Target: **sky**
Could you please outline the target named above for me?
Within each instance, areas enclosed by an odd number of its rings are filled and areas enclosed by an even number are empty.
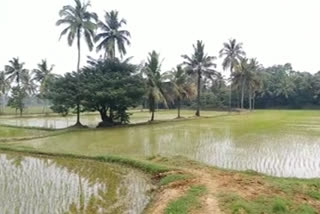
[[[290,62],[295,70],[314,73],[320,70],[320,1],[314,0],[194,0],[91,0],[92,6],[90,10],[96,12],[103,21],[105,11],[118,10],[120,17],[125,18],[128,23],[125,28],[131,32],[131,46],[127,47],[128,52],[127,56],[134,56],[132,62],[139,63],[146,59],[149,52],[156,50],[164,60],[163,62],[162,71],[167,71],[182,62],[181,54],[192,54],[192,45],[198,40],[203,40],[205,44],[205,49],[208,54],[217,57],[218,70],[227,76],[228,72],[222,70],[221,65],[222,59],[217,56],[224,42],[233,37],[243,43],[243,47],[248,57],[256,57],[259,62],[265,66]],[[63,27],[54,25],[59,18],[58,12],[63,5],[74,4],[73,0],[1,0],[0,13],[0,71],[14,57],[19,57],[21,61],[25,62],[28,69],[33,69],[43,59],[47,59],[49,64],[55,64],[54,72],[60,74],[71,71],[76,70],[77,56],[76,42],[72,47],[68,46],[66,36],[59,41],[60,33]],[[85,65],[87,56],[99,56],[95,51],[89,52],[87,48],[83,48],[81,66]],[[82,48],[86,44],[82,42]]]

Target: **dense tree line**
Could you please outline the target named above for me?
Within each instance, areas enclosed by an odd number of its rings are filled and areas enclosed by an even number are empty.
[[[76,64],[76,70],[62,75],[56,75],[52,73],[54,66],[49,66],[46,60],[42,60],[35,69],[29,70],[25,68],[25,64],[19,61],[19,58],[13,58],[0,73],[0,92],[2,99],[0,103],[5,104],[4,100],[9,97],[8,105],[22,112],[25,107],[25,98],[35,96],[49,103],[53,111],[66,115],[71,111],[75,111],[77,115],[77,121],[76,125],[81,126],[80,119],[80,112],[85,111],[99,112],[101,120],[100,126],[128,123],[130,118],[127,109],[141,105],[150,109],[152,122],[155,117],[155,113],[158,108],[177,108],[177,118],[181,117],[180,111],[181,107],[196,109],[195,116],[200,116],[200,109],[229,109],[229,111],[236,109],[275,108],[292,108],[317,107],[320,103],[320,72],[313,74],[295,71],[290,64],[263,67],[255,58],[248,58],[243,48],[243,44],[232,38],[223,44],[218,56],[223,59],[222,66],[224,70],[230,71],[230,78],[225,79],[220,72],[216,70],[216,57],[206,53],[204,43],[200,40],[195,43],[191,54],[183,54],[180,61],[175,68],[169,71],[163,71],[161,65],[163,61],[159,53],[153,50],[147,55],[145,63],[136,66],[130,62],[130,58],[125,58],[127,45],[130,45],[131,33],[124,28],[128,21],[119,17],[119,13],[115,11],[106,12],[102,22],[96,13],[90,11],[90,3],[75,0],[75,5],[65,5],[59,12],[61,18],[56,22],[57,26],[63,26],[60,37],[65,36],[70,47],[76,41],[78,58]],[[81,49],[83,41],[92,50],[103,53],[99,59],[95,59],[89,56],[86,65],[80,65],[81,59]]]

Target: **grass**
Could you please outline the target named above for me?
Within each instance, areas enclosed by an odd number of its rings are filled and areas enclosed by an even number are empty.
[[[145,161],[127,158],[125,157],[108,155],[102,156],[87,156],[83,155],[67,154],[57,153],[41,152],[22,147],[18,148],[13,148],[0,145],[0,150],[3,151],[15,152],[28,154],[33,155],[38,155],[52,157],[68,158],[72,158],[88,160],[93,160],[103,162],[112,163],[123,164],[123,165],[138,169],[146,173],[151,174],[157,174],[170,171],[172,169],[166,166],[149,162]]]
[[[176,200],[171,202],[168,206],[165,211],[166,214],[185,214],[189,213],[190,210],[197,208],[200,204],[199,197],[206,193],[207,190],[206,187],[201,185],[202,186],[191,186],[191,188],[187,191],[186,195],[181,197]]]
[[[307,179],[287,178],[279,178],[267,176],[265,176],[266,180],[269,182],[272,187],[281,191],[293,197],[294,197],[295,194],[302,194],[307,195],[312,198],[315,199],[320,200],[320,179]]]
[[[308,191],[310,192],[306,192],[308,193],[306,194],[312,198],[317,199],[315,200],[320,200],[320,191]]]
[[[220,202],[222,205],[223,209],[226,213],[239,214],[254,214],[258,213],[273,214],[315,214],[318,212],[314,208],[309,205],[301,203],[298,203],[286,198],[275,196],[276,197],[268,196],[261,196],[256,199],[247,200],[238,195],[231,193],[225,193],[220,195]]]
[[[191,177],[190,175],[182,174],[172,174],[168,175],[161,179],[159,183],[161,185],[167,185],[173,182],[185,180],[189,179]]]

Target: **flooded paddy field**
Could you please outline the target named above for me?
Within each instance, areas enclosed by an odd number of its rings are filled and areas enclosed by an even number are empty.
[[[129,213],[137,214],[141,213],[149,202],[151,185],[147,176],[136,170],[117,165],[83,160],[59,158],[50,158],[31,156],[26,156],[14,153],[6,153],[0,152],[0,207],[1,213],[98,213]]]
[[[320,111],[272,111],[268,110],[213,118],[206,118],[148,125],[97,130],[87,130],[79,132],[72,132],[57,136],[20,142],[11,142],[9,146],[29,148],[45,152],[54,152],[90,155],[123,155],[136,158],[144,158],[158,155],[168,157],[180,155],[210,165],[228,169],[243,170],[252,170],[275,176],[307,178],[320,177]]]

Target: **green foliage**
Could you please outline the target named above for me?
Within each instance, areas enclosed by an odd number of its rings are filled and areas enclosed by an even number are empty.
[[[96,13],[92,13],[88,11],[90,4],[89,2],[83,2],[79,0],[74,0],[76,6],[66,5],[60,10],[59,15],[61,17],[56,23],[57,26],[64,25],[67,27],[60,33],[60,38],[66,34],[68,34],[67,38],[69,46],[72,46],[75,37],[77,38],[78,46],[78,50],[80,53],[80,36],[84,35],[86,43],[91,51],[93,47],[93,43],[92,39],[96,28],[96,22],[98,18]]]
[[[166,176],[160,180],[160,185],[167,185],[173,182],[189,179],[190,177],[190,175],[180,174],[171,174]]]
[[[191,75],[197,79],[196,86],[197,84],[197,107],[196,116],[200,116],[201,98],[201,82],[205,78],[209,79],[213,79],[217,74],[216,68],[216,64],[212,62],[217,58],[213,56],[207,56],[209,55],[205,53],[204,48],[205,46],[203,42],[198,40],[196,44],[197,45],[193,45],[194,52],[191,56],[185,55],[181,55],[184,60],[183,64],[186,66],[186,69],[190,75]]]
[[[151,51],[153,52],[149,53],[149,57],[143,69],[143,73],[146,77],[146,95],[148,99],[149,109],[152,114],[151,119],[152,122],[154,119],[154,114],[156,107],[156,106],[159,102],[163,102],[166,108],[167,106],[167,99],[165,95],[164,88],[164,77],[161,73],[161,68],[160,55],[155,51]]]
[[[192,186],[188,191],[185,196],[183,196],[176,200],[171,202],[168,206],[165,211],[166,214],[185,214],[189,213],[190,210],[198,206],[200,202],[199,201],[199,197],[201,196],[207,191],[205,186]]]
[[[144,93],[143,82],[141,76],[137,74],[137,70],[135,65],[129,63],[128,60],[122,62],[118,58],[113,59],[101,59],[97,61],[90,66],[83,68],[79,79],[81,87],[82,102],[81,103],[85,110],[90,111],[99,111],[103,123],[110,123],[111,125],[114,123],[128,123],[130,115],[126,112],[129,107],[135,107],[139,104]]]
[[[9,98],[8,103],[7,105],[14,109],[19,110],[20,114],[21,117],[23,112],[23,111],[25,107],[24,100],[27,96],[27,92],[26,94],[25,90],[18,86],[16,86],[12,88],[11,95]]]
[[[67,73],[63,76],[61,76],[56,79],[49,85],[48,86],[48,90],[47,97],[51,102],[52,104],[51,109],[55,112],[60,113],[63,115],[67,115],[71,109],[74,109],[79,102],[80,104],[81,98],[80,89],[78,86],[78,75],[75,71],[71,73]]]
[[[6,65],[5,68],[5,75],[7,75],[7,79],[8,79],[12,82],[16,82],[18,86],[20,85],[21,81],[21,75],[26,72],[27,72],[27,69],[24,68],[24,65],[25,63],[20,62],[18,57],[16,58],[11,59],[13,60],[9,60],[9,65]]]
[[[97,42],[101,41],[97,46],[97,51],[100,51],[101,49],[105,49],[105,59],[107,55],[108,56],[113,59],[116,55],[115,53],[117,45],[117,47],[121,56],[121,57],[126,54],[126,50],[125,45],[130,45],[130,40],[129,42],[130,34],[127,30],[120,29],[127,23],[125,19],[120,19],[119,21],[118,15],[118,11],[112,11],[110,12],[106,12],[105,17],[105,23],[101,21],[98,22],[98,26],[99,28],[102,32],[98,33],[95,37],[95,41]]]

